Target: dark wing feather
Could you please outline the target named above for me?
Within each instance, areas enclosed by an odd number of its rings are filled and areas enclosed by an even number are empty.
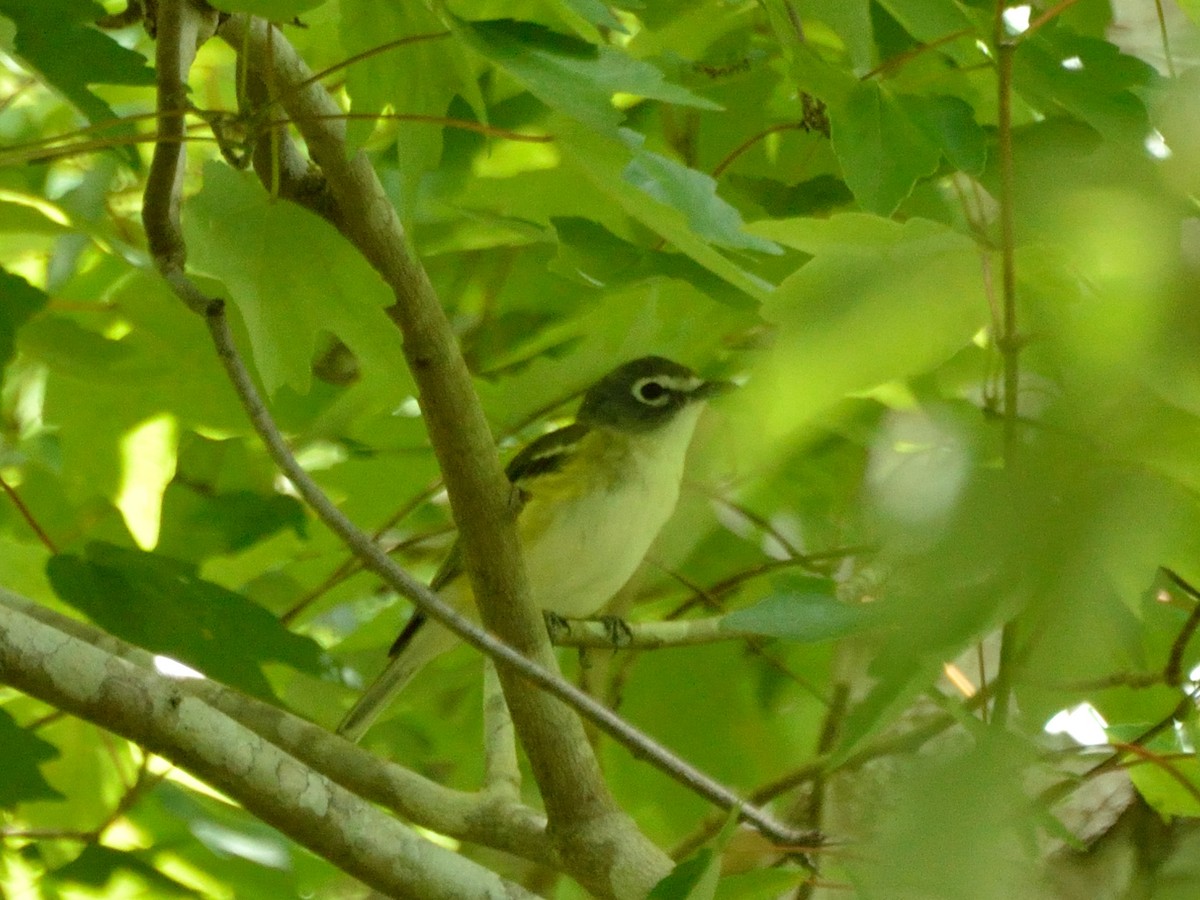
[[[513,484],[521,487],[523,482],[529,482],[541,475],[559,471],[571,456],[576,446],[590,430],[589,426],[579,423],[574,423],[546,434],[534,440],[512,459],[506,468],[506,474]]]

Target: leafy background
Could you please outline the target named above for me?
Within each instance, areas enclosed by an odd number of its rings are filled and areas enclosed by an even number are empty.
[[[1195,3],[1137,3],[1094,0],[1010,9],[999,34],[1013,40],[1011,152],[998,125],[997,6],[975,0],[812,0],[396,4],[370,0],[227,0],[215,6],[274,18],[351,113],[349,135],[378,169],[453,322],[503,453],[569,414],[571,397],[616,362],[653,351],[748,383],[704,422],[679,511],[623,601],[640,600],[632,619],[704,613],[703,595],[763,639],[592,660],[589,674],[627,717],[741,792],[771,794],[784,814],[820,825],[839,841],[804,894],[887,898],[1092,896],[1088,860],[1109,860],[1113,896],[1194,898],[1200,787],[1191,636],[1200,574],[1200,293],[1200,111]],[[119,6],[82,0],[0,0],[0,355],[3,368],[0,545],[4,586],[328,725],[339,719],[407,614],[289,494],[253,438],[199,322],[170,296],[149,265],[138,216],[152,126],[153,45],[138,25],[102,30],[92,24]],[[183,210],[192,270],[236,309],[238,337],[302,461],[356,522],[377,532],[415,572],[431,574],[449,542],[448,517],[381,281],[331,226],[228,165],[197,118]],[[118,739],[9,690],[0,713],[0,800],[6,819],[0,879],[13,896],[362,896],[362,888],[190,778]],[[462,650],[437,663],[367,744],[457,787],[480,780],[478,659]],[[665,847],[693,836],[712,810],[617,747],[601,746],[608,779],[621,804]],[[1015,443],[1005,448],[1000,317],[1005,240],[998,218],[1005,156],[1011,160],[1020,385]],[[239,121],[232,52],[212,41],[193,70],[192,102],[231,134],[265,139],[262,120]],[[720,897],[780,896],[804,878],[772,850],[738,838],[726,847]],[[1107,726],[1095,742],[1136,746],[1109,778],[1078,778],[1102,758],[1046,723],[1082,703]],[[965,693],[997,677],[996,630],[1006,622],[1007,720],[982,714]]]

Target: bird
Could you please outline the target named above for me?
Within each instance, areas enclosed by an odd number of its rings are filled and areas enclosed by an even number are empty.
[[[732,386],[728,382],[702,379],[686,366],[660,356],[645,356],[619,365],[586,390],[573,422],[535,439],[513,457],[505,470],[519,505],[517,529],[533,603],[549,615],[582,619],[597,614],[632,576],[677,504],[687,451],[705,401]],[[392,700],[429,661],[454,646],[459,640],[452,632],[416,611],[389,650],[389,662],[341,721],[336,732],[357,742]],[[477,618],[472,592],[463,567],[461,549],[457,542],[429,586],[450,605]]]

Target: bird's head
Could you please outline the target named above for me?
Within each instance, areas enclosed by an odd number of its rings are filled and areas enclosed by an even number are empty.
[[[622,364],[603,377],[586,392],[576,420],[589,425],[636,433],[650,431],[668,424],[683,410],[731,387],[728,382],[703,380],[687,367],[660,356],[647,356]]]

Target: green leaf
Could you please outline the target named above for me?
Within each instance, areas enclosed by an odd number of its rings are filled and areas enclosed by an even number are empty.
[[[713,896],[715,878],[711,874],[714,870],[719,873],[720,856],[708,848],[702,848],[693,855],[677,864],[669,875],[656,884],[648,896],[648,900],[704,900]]]
[[[368,55],[350,66],[345,81],[353,115],[374,115],[389,106],[400,115],[444,117],[456,94],[465,98],[479,120],[486,121],[487,110],[477,83],[474,68],[461,41],[446,32],[444,23],[420,2],[396,3],[385,0],[342,0],[338,32],[347,55],[354,56],[401,38],[425,38]],[[411,211],[420,176],[437,168],[443,149],[444,126],[434,121],[396,121],[394,131],[401,179],[400,204],[405,211]],[[347,133],[352,146],[362,143],[375,127],[375,121],[350,120]]]
[[[4,765],[0,767],[0,808],[11,809],[21,803],[31,801],[64,799],[62,794],[47,782],[37,764],[59,756],[57,748],[27,729],[21,728],[7,711],[0,709],[0,759],[4,759]]]
[[[260,667],[268,661],[280,662],[313,674],[321,670],[321,648],[310,639],[289,633],[270,613],[235,593],[198,577],[193,566],[156,554],[119,548],[109,544],[89,543],[84,556],[60,555],[51,558],[46,571],[58,596],[119,638],[180,661],[216,679],[268,700],[273,695]]]
[[[658,277],[668,277],[685,281],[720,303],[736,307],[748,307],[747,297],[687,256],[636,246],[618,237],[598,223],[579,217],[564,217],[551,219],[560,240],[558,255],[548,268],[593,288],[611,289]]]
[[[125,47],[90,25],[106,13],[103,8],[91,0],[0,0],[0,14],[12,20],[17,28],[13,49],[94,123],[116,119],[116,112],[88,87],[95,84],[124,85],[150,85],[154,83],[154,73],[142,55]],[[132,126],[122,126],[111,131],[109,135],[133,135]],[[139,157],[130,149],[125,155],[131,165],[139,166]]]
[[[574,37],[557,33],[534,23],[505,20],[470,23],[458,20],[453,28],[474,50],[506,72],[545,104],[597,130],[613,132],[622,120],[623,114],[613,103],[613,95],[620,92],[665,102],[705,109],[719,109],[717,105],[678,85],[670,84],[656,67],[611,47],[594,45]]]
[[[689,226],[697,235],[721,247],[778,254],[783,252],[777,245],[745,232],[738,212],[716,194],[716,181],[710,176],[669,158],[642,148],[643,137],[636,132],[622,131],[622,139],[634,149],[634,156],[621,174],[623,179],[656,201],[680,211],[685,217]]]
[[[785,184],[774,179],[754,177],[731,173],[725,177],[728,184],[736,193],[758,205],[771,217],[784,218],[828,214],[836,208],[850,204],[854,198],[843,180],[827,174],[814,177],[796,184]]]
[[[792,896],[797,888],[812,877],[809,873],[793,868],[780,866],[775,868],[755,869],[725,876],[720,879],[714,897],[718,900],[773,900],[782,896]]]
[[[185,484],[171,483],[163,495],[162,523],[157,549],[165,555],[188,560],[202,560],[211,556],[234,553],[243,550],[289,527],[298,535],[305,536],[307,521],[303,506],[295,498],[278,494],[261,494],[245,490],[216,494],[196,490]]]
[[[734,630],[800,642],[814,642],[837,639],[862,630],[875,622],[872,607],[845,603],[837,599],[833,581],[805,576],[787,576],[776,579],[768,596],[752,606],[728,614],[722,618],[722,626]]]
[[[1200,762],[1191,746],[1180,741],[1169,731],[1163,739],[1155,740],[1146,750],[1147,755],[1138,764],[1128,768],[1132,783],[1144,800],[1163,817],[1168,819],[1175,816],[1200,817]],[[1150,726],[1144,723],[1135,726],[1116,727],[1108,729],[1110,740],[1134,740]]]
[[[95,843],[89,843],[80,855],[69,863],[54,870],[50,875],[55,881],[100,889],[106,888],[115,877],[128,873],[133,875],[148,887],[153,887],[155,896],[170,896],[193,897],[197,894],[191,889],[161,872],[139,852],[124,851]]]
[[[865,390],[893,379],[903,379],[944,361],[967,345],[987,320],[988,301],[984,292],[979,249],[970,239],[939,223],[915,218],[902,224],[858,213],[844,213],[825,220],[793,219],[751,224],[750,230],[815,257],[783,282],[764,306],[763,317],[777,324],[775,351],[759,358],[735,413],[751,417],[744,427],[754,430],[764,450],[848,393]]]
[[[691,857],[677,864],[671,873],[657,884],[649,895],[649,900],[711,900],[715,895],[721,868],[721,855],[735,832],[739,821],[739,810],[732,809],[727,812],[724,824],[720,832],[711,840],[710,845],[702,848]]]
[[[556,4],[566,11],[593,25],[600,26],[622,34],[627,33],[626,28],[603,0],[556,0]]]
[[[759,277],[741,268],[712,246],[710,242],[695,231],[685,212],[655,197],[626,179],[630,164],[646,151],[631,150],[627,143],[576,128],[572,130],[565,122],[562,129],[556,129],[564,161],[609,196],[630,216],[666,239],[680,251],[754,300],[760,300],[768,294],[770,286]],[[702,203],[687,211],[701,217],[701,225],[711,230],[732,227],[732,216],[721,209],[732,209],[713,194],[709,222],[704,222],[705,211]],[[639,163],[633,171],[655,171],[656,163],[651,161]],[[692,182],[700,193],[705,190],[699,181]],[[667,192],[661,195],[673,199],[682,199]],[[691,199],[699,202],[699,194]]]
[[[33,315],[45,307],[49,298],[43,291],[31,285],[22,277],[15,275],[0,267],[0,378],[3,370],[13,358],[16,333]]]
[[[874,81],[864,81],[829,102],[832,144],[848,186],[864,209],[889,216],[910,193],[918,181],[935,173],[943,156],[955,168],[974,175],[982,172],[986,154],[986,139],[970,105],[958,97],[897,94]]]
[[[1076,35],[1064,28],[1044,28],[1031,39],[1021,42],[1014,60],[1014,87],[1024,99],[1048,117],[1063,111],[1086,123],[1112,141],[1139,149],[1150,131],[1149,116],[1138,93],[1158,80],[1153,68],[1135,57],[1124,54],[1110,42]]]
[[[212,6],[224,12],[233,13],[244,13],[262,17],[277,22],[290,22],[300,15],[324,4],[327,0],[214,0]]]
[[[983,130],[975,120],[973,107],[958,97],[941,96],[897,95],[896,101],[916,125],[934,143],[950,165],[965,173],[977,175],[983,171],[986,158],[986,140]]]
[[[247,325],[256,363],[267,390],[273,393],[286,384],[304,395],[311,384],[311,363],[319,333],[327,329],[342,339],[358,357],[361,371],[397,400],[407,385],[400,332],[382,310],[394,300],[379,276],[332,225],[292,203],[272,201],[253,176],[212,161],[204,167],[204,188],[190,200],[184,214],[184,227],[194,267],[223,280]]]

